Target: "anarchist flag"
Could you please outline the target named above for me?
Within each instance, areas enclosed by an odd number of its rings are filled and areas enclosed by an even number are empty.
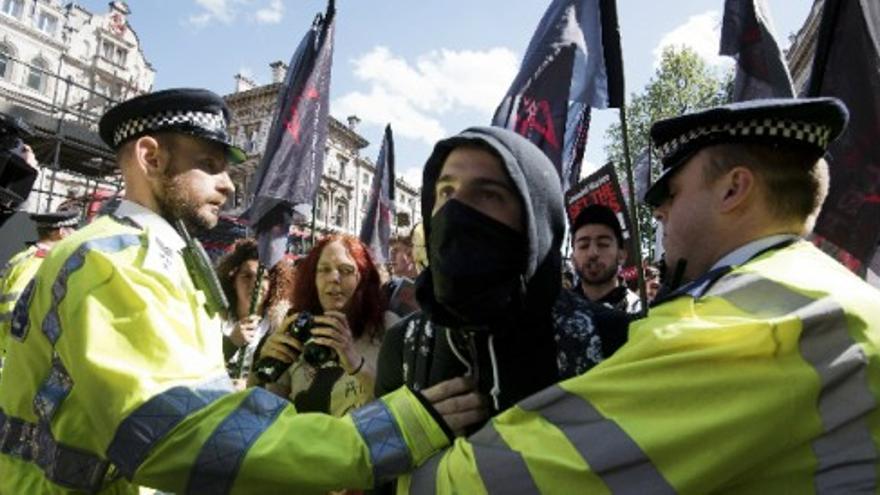
[[[393,136],[390,124],[385,127],[382,145],[380,149],[376,164],[376,171],[371,184],[371,191],[366,213],[359,237],[361,241],[369,247],[376,263],[381,264],[389,261],[389,253],[391,226],[395,211],[394,201],[395,193],[395,160]]]
[[[559,174],[564,191],[577,179],[589,125],[589,108],[621,107],[623,100],[623,75],[615,0],[554,0],[543,16],[531,40],[518,73],[495,113],[492,124],[514,130],[535,142],[553,162]]]
[[[720,47],[720,54],[730,56],[736,59],[737,65],[733,94],[733,101],[740,101],[763,98],[785,98],[795,96],[791,77],[775,36],[771,18],[764,0],[726,0],[722,28]]]
[[[292,58],[276,106],[278,112],[273,122],[265,151],[252,183],[253,202],[244,216],[256,230],[260,251],[260,262],[267,267],[273,267],[286,253],[288,234],[294,207],[301,204],[311,205],[314,201],[323,171],[328,119],[329,95],[333,49],[335,10],[334,0],[330,0],[325,13],[317,15],[311,27],[302,40]]]
[[[876,144],[880,129],[880,24],[880,4],[875,0],[825,0],[813,68],[807,94],[811,96],[833,96],[842,100],[850,111],[849,126],[828,150],[831,181],[830,190],[814,230],[816,243],[836,254],[838,259],[858,274],[864,274],[866,266],[871,263],[880,240],[880,147]],[[828,249],[828,243],[837,248]]]

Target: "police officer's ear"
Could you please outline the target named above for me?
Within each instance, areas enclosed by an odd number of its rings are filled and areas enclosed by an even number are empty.
[[[743,166],[735,166],[716,180],[712,188],[717,194],[719,211],[723,213],[727,213],[741,207],[747,203],[749,199],[755,195],[757,187],[755,174],[750,168]]]
[[[155,178],[163,175],[168,164],[168,155],[159,141],[155,137],[148,135],[135,139],[131,146],[133,157],[135,163],[147,177]]]

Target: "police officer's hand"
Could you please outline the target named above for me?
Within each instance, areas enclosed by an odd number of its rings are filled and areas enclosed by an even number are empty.
[[[296,319],[299,313],[295,313],[284,320],[269,336],[260,350],[258,358],[271,357],[287,363],[291,363],[295,361],[302,350],[302,343],[288,333],[287,329],[292,322]]]
[[[260,317],[256,315],[251,315],[238,321],[230,333],[229,338],[235,346],[240,348],[250,344],[255,337],[260,320]]]
[[[341,367],[349,374],[353,373],[361,364],[362,356],[355,347],[352,333],[345,314],[341,312],[331,310],[322,315],[313,317],[316,325],[312,330],[313,343],[330,347],[336,351],[339,357]]]
[[[459,377],[450,380],[444,381],[422,391],[422,395],[430,402],[456,436],[462,436],[469,426],[485,421],[489,416],[488,400],[476,391],[476,384],[471,378]]]

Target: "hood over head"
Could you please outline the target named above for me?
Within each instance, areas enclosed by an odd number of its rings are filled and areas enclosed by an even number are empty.
[[[494,151],[512,182],[522,202],[527,249],[527,259],[522,275],[526,285],[526,296],[525,301],[527,312],[542,317],[549,312],[561,288],[561,246],[564,234],[565,218],[562,194],[559,177],[552,163],[541,150],[525,138],[512,131],[497,127],[471,127],[455,136],[442,140],[437,143],[424,168],[421,206],[426,244],[431,240],[431,218],[435,200],[435,185],[447,157],[454,148],[471,143],[483,143]],[[420,301],[431,307],[431,301],[423,301],[425,291],[420,291]]]

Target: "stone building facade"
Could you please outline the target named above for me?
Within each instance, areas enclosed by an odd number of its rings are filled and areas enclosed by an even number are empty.
[[[156,72],[144,55],[137,34],[129,23],[130,10],[125,1],[111,1],[105,14],[92,13],[74,2],[63,5],[58,0],[0,0],[0,111],[20,116],[34,128],[37,135],[31,144],[43,168],[27,208],[32,211],[52,210],[68,198],[115,192],[119,182],[112,164],[112,154],[96,135],[97,121],[106,109],[114,103],[151,90]]]
[[[364,150],[370,143],[356,131],[360,119],[351,115],[345,124],[330,116],[323,175],[314,205],[316,230],[320,233],[341,232],[358,235],[366,211],[372,182],[376,167],[371,158],[364,155]],[[233,211],[242,211],[248,206],[250,182],[265,150],[271,125],[276,113],[277,99],[287,67],[281,62],[274,62],[271,66],[273,82],[260,86],[241,74],[235,75],[235,91],[224,98],[234,114],[230,130],[234,142],[248,152],[248,160],[232,170],[231,174],[236,186],[236,196],[229,206]],[[397,178],[395,203],[397,212],[393,234],[408,235],[413,225],[420,220],[419,199],[420,189],[409,184],[401,178]],[[308,236],[309,226],[307,220],[293,229],[294,236]]]

